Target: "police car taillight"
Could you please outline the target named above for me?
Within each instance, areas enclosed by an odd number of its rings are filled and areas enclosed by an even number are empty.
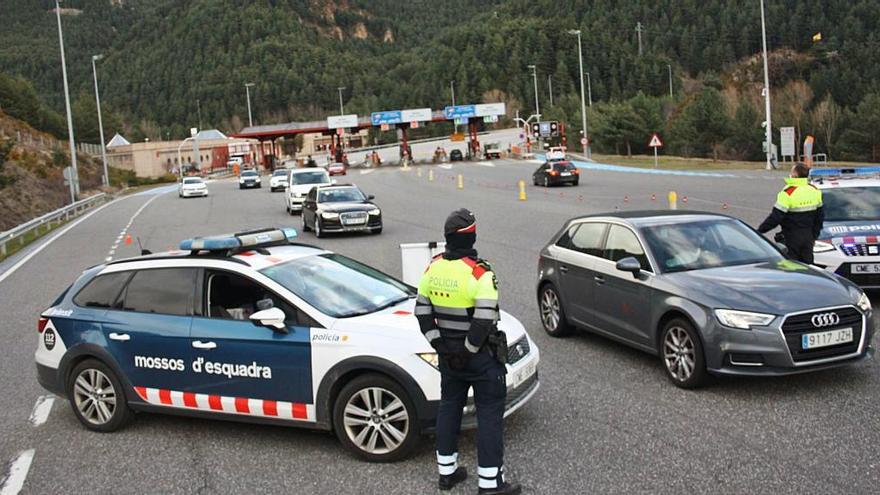
[[[47,324],[48,324],[49,320],[48,318],[40,317],[38,320],[37,327],[38,333],[43,333]]]

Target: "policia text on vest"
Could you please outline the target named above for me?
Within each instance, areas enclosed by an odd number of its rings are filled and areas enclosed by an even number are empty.
[[[808,182],[809,168],[799,162],[792,168],[791,177],[785,179],[786,187],[778,193],[776,202],[772,211],[757,229],[761,234],[766,233],[780,225],[783,241],[788,250],[788,256],[794,260],[812,264],[814,260],[813,255],[813,246],[821,231],[824,220],[824,214],[821,191]]]
[[[489,264],[478,258],[474,245],[476,238],[476,219],[470,211],[464,209],[451,213],[443,229],[447,247],[443,255],[434,259],[420,280],[415,312],[423,335],[438,352],[441,377],[441,398],[437,416],[436,435],[439,478],[438,485],[441,490],[448,490],[467,478],[467,469],[458,465],[458,436],[468,392],[472,388],[478,424],[478,487],[481,494],[514,495],[521,492],[521,486],[506,482],[503,463],[503,419],[506,396],[506,367],[496,356],[506,355],[506,339],[497,335],[497,322],[499,318],[497,281]]]

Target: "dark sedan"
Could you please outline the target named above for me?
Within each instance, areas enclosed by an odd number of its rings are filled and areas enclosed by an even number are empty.
[[[383,228],[381,210],[372,202],[374,195],[367,196],[358,187],[351,185],[329,185],[312,188],[303,202],[302,219],[302,231],[314,230],[317,237],[322,237],[329,233],[352,232],[367,232],[375,234],[380,234]]]
[[[786,259],[779,249],[740,220],[718,214],[659,212],[634,212],[580,217],[569,221],[542,251],[539,262],[538,299],[543,326],[549,335],[560,338],[576,328],[586,329],[659,356],[670,379],[679,387],[692,388],[703,384],[708,375],[783,375],[829,368],[861,360],[873,354],[871,342],[873,331],[871,302],[855,284],[823,270]]]
[[[533,181],[534,185],[542,185],[546,187],[563,184],[570,184],[576,186],[579,184],[580,173],[577,167],[570,162],[566,161],[548,161],[540,166],[533,174]]]

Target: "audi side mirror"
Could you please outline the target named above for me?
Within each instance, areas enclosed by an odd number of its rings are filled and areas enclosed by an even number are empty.
[[[368,195],[367,198],[369,200],[373,200],[375,199],[375,195]]]
[[[638,277],[641,271],[641,264],[636,258],[632,257],[627,257],[620,260],[616,263],[616,269],[621,271],[628,272],[632,273],[634,277]]]
[[[281,309],[274,307],[253,313],[249,318],[254,324],[270,328],[279,333],[289,333],[285,324],[286,315]]]

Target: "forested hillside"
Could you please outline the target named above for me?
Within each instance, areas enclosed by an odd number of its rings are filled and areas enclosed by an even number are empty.
[[[76,9],[63,16],[72,89],[83,116],[95,111],[86,103],[92,97],[90,55],[105,53],[99,67],[106,108],[120,117],[114,124],[134,138],[179,136],[198,122],[197,105],[201,107],[203,125],[236,131],[247,119],[244,83],[253,82],[254,119],[260,123],[319,118],[338,108],[337,87],[344,85],[346,110],[363,114],[382,109],[429,106],[440,108],[450,102],[450,81],[455,81],[458,102],[503,99],[511,110],[533,111],[535,101],[528,64],[537,65],[542,114],[567,121],[573,138],[580,132],[577,42],[567,29],[583,30],[585,70],[589,72],[594,103],[590,117],[590,133],[598,150],[642,152],[649,132],[661,132],[674,153],[755,159],[761,156],[763,108],[761,103],[760,18],[758,3],[729,0],[657,0],[622,2],[615,0],[434,0],[263,0],[244,2],[229,0],[67,0],[64,8]],[[775,126],[790,125],[817,136],[819,149],[837,158],[880,160],[877,119],[880,114],[880,65],[873,62],[879,46],[880,0],[766,0]],[[55,19],[49,0],[0,0],[2,16],[17,20],[0,32],[0,71],[28,78],[51,108],[63,112]],[[554,105],[550,106],[548,76],[552,78]],[[673,75],[673,98],[669,98],[668,71]],[[80,135],[94,139],[94,126]],[[641,22],[641,55],[636,27]]]

